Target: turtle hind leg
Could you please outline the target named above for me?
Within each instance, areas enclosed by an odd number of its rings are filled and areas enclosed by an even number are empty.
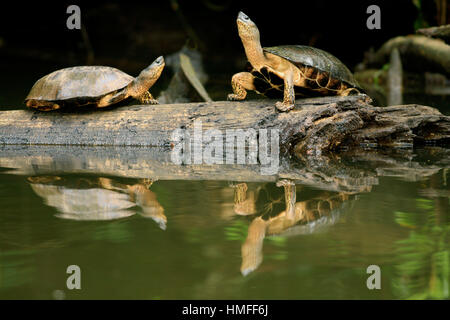
[[[350,88],[348,88],[339,92],[338,95],[341,96],[357,95],[362,93],[357,89],[352,87]]]
[[[50,111],[60,109],[60,105],[50,101],[43,101],[33,100],[29,100],[26,102],[26,106],[30,108],[38,109],[40,111]]]
[[[143,104],[148,104],[153,105],[158,104],[158,101],[151,95],[149,91],[145,91],[143,94],[136,98]]]
[[[254,78],[252,74],[248,72],[241,72],[234,75],[233,76],[231,81],[233,92],[233,93],[228,95],[227,99],[230,101],[236,101],[243,100],[245,99],[247,95],[247,91],[245,90],[255,90],[255,88],[253,82]]]

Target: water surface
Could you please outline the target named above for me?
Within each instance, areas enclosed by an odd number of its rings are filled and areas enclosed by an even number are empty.
[[[360,299],[449,298],[450,250],[448,233],[450,226],[448,151],[435,149],[398,156],[370,154],[307,163],[296,160],[283,160],[279,176],[260,176],[257,169],[250,166],[187,166],[182,168],[170,164],[164,152],[135,149],[36,147],[2,147],[0,156],[0,299],[279,299]],[[290,216],[286,211],[285,187],[275,185],[282,180],[294,182],[296,215]],[[380,290],[369,290],[366,285],[368,265],[379,265],[382,274]],[[81,290],[68,290],[66,267],[77,264],[81,269]]]

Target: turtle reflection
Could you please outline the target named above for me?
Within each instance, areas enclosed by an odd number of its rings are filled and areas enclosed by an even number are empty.
[[[257,196],[261,188],[259,187],[254,190],[248,190],[248,183],[230,183],[230,187],[234,188],[234,202],[233,209],[236,214],[241,215],[251,215],[256,213],[256,204]]]
[[[323,192],[316,197],[303,201],[296,201],[296,186],[291,180],[280,180],[276,186],[284,188],[284,193],[285,209],[281,211],[274,210],[273,204],[283,202],[278,199],[271,199],[260,212],[261,214],[253,219],[249,226],[246,239],[241,248],[242,259],[241,272],[244,276],[256,270],[263,260],[263,241],[266,236],[287,236],[316,233],[327,230],[326,228],[336,223],[345,204],[354,197],[352,194],[342,192],[338,193]],[[234,209],[236,214],[243,215],[250,215],[257,212],[257,204],[260,193],[265,187],[259,187],[250,191],[246,183],[241,183],[232,185],[235,189]]]
[[[152,180],[141,180],[137,183],[133,184],[129,184],[121,183],[112,179],[100,177],[96,178],[87,177],[81,178],[77,178],[53,176],[34,176],[26,178],[34,192],[38,195],[43,198],[46,204],[57,209],[58,211],[57,217],[66,219],[79,220],[111,220],[123,218],[133,215],[137,212],[144,217],[153,219],[158,224],[161,229],[165,230],[167,219],[164,213],[164,209],[158,201],[155,193],[149,189],[153,182]],[[135,208],[137,205],[142,209],[139,211]]]

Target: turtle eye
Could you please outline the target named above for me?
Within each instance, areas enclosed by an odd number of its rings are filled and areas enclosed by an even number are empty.
[[[239,12],[239,18],[245,21],[249,21],[250,20],[248,16],[242,12]]]

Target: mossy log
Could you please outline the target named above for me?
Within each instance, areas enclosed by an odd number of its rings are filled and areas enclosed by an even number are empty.
[[[279,129],[281,150],[291,151],[295,150],[301,154],[315,155],[343,148],[372,147],[412,147],[416,144],[427,143],[448,144],[450,137],[450,117],[442,115],[439,111],[433,108],[419,105],[410,105],[387,107],[372,107],[369,96],[360,96],[314,98],[297,100],[295,109],[287,113],[279,113],[274,106],[275,102],[271,100],[260,100],[237,102],[218,101],[206,103],[172,104],[150,106],[138,105],[107,109],[100,109],[81,112],[41,112],[28,110],[0,111],[0,144],[114,146],[173,147],[173,132],[177,129],[192,129],[196,120],[201,120],[203,131],[213,128],[225,131],[229,129],[255,129]]]

